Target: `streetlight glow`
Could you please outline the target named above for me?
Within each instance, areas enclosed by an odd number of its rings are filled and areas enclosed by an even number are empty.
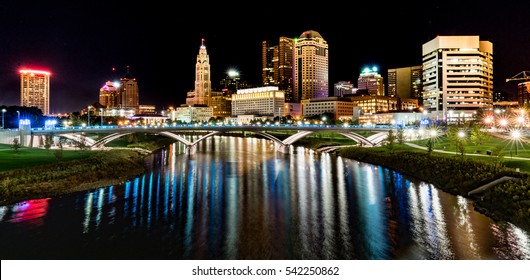
[[[2,110],[2,129],[4,129],[4,115],[7,110],[4,108]]]
[[[514,130],[511,132],[511,136],[514,141],[515,147],[515,155],[519,154],[518,153],[518,142],[521,137],[521,132],[518,130]]]

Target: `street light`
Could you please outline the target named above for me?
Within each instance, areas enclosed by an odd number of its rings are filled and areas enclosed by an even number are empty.
[[[20,111],[17,110],[16,113],[17,111],[17,116],[18,120],[17,123],[20,127]]]
[[[457,150],[457,154],[458,152],[459,148],[463,157],[464,154],[464,143],[466,135],[466,134],[463,130],[459,131],[457,135],[458,135]]]
[[[100,108],[100,121],[102,127],[103,125],[103,108]]]
[[[2,110],[2,129],[4,129],[4,115],[7,110],[4,108]]]
[[[90,106],[91,105],[87,106],[87,110],[88,118],[87,125],[89,128],[90,124]]]
[[[518,145],[518,140],[520,139],[521,135],[520,131],[518,130],[514,130],[514,132],[513,130],[511,134],[513,141],[514,139],[515,145],[515,155],[519,154],[518,153],[517,147]]]

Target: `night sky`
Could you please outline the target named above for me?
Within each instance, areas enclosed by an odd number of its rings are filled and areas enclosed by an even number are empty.
[[[140,104],[154,104],[159,109],[184,103],[187,92],[194,88],[195,60],[204,37],[212,69],[212,83],[215,88],[230,67],[239,70],[242,79],[258,86],[261,80],[261,41],[266,40],[277,42],[280,36],[297,37],[305,31],[314,30],[320,33],[329,45],[330,85],[339,81],[350,81],[356,84],[359,73],[365,66],[378,65],[386,84],[386,69],[421,65],[422,45],[440,35],[477,35],[493,43],[494,71],[494,88],[516,93],[516,82],[506,83],[505,79],[530,69],[530,1],[471,1],[467,5],[459,1],[397,1],[391,4],[371,1],[359,2],[329,1],[294,5],[287,2],[257,2],[251,5],[217,1],[214,7],[203,1],[191,2],[182,7],[183,2],[174,2],[175,8],[161,1],[20,1],[2,0],[0,4],[0,105],[19,105],[19,84],[18,70],[22,68],[37,68],[51,71],[51,113],[80,111],[84,106],[98,101],[100,87],[108,80],[115,80],[124,75],[127,67],[140,85]]]

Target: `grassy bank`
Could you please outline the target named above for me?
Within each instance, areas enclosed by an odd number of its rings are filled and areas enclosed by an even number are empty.
[[[126,150],[119,149],[107,151],[95,151],[84,153],[87,157],[26,168],[16,169],[0,172],[0,205],[8,205],[23,200],[53,196],[96,188],[120,183],[139,175],[145,172],[144,163],[144,156],[133,150]]]
[[[64,194],[93,189],[118,184],[145,173],[144,159],[146,152],[140,152],[129,148],[139,148],[143,150],[152,151],[159,149],[175,141],[161,136],[138,133],[120,138],[107,145],[118,149],[101,151],[81,150],[62,150],[60,160],[56,157],[54,149],[26,148],[22,147],[17,151],[13,150],[11,145],[0,144],[0,205],[6,205],[29,199],[58,196]]]
[[[54,154],[54,150],[49,150],[34,148],[22,148],[15,152],[10,145],[0,144],[0,172],[23,168],[31,168],[31,167],[44,165],[57,163],[58,161]],[[68,150],[63,150],[61,161],[79,160],[88,158],[94,152],[90,151]]]

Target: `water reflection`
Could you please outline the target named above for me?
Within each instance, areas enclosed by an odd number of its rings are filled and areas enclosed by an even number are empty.
[[[466,199],[446,194],[427,184],[411,180],[391,170],[293,146],[289,154],[278,154],[269,140],[217,136],[200,143],[197,154],[188,156],[181,144],[174,144],[148,159],[149,172],[124,184],[59,198],[27,201],[15,205],[0,207],[0,254],[1,258],[46,259],[60,258],[179,259],[530,259],[530,243],[528,233],[510,224],[494,222],[476,211]]]

